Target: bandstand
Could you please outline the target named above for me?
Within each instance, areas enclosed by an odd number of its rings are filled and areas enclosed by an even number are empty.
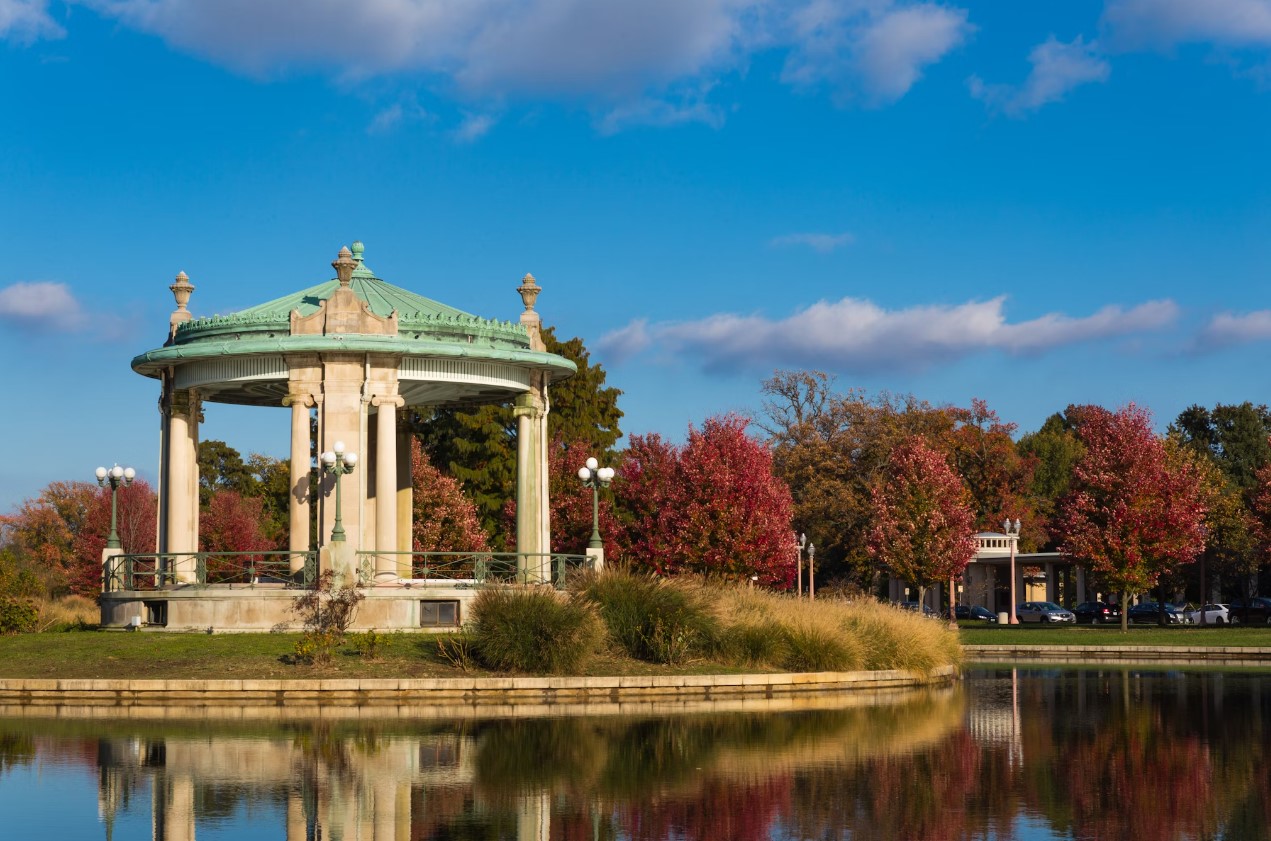
[[[230,315],[196,319],[187,307],[195,287],[183,272],[170,287],[176,301],[164,345],[133,358],[133,371],[160,381],[161,432],[157,545],[153,554],[136,555],[108,549],[103,560],[102,625],[214,631],[269,630],[295,621],[289,610],[297,589],[312,587],[323,572],[330,570],[338,583],[361,586],[365,594],[357,627],[404,630],[456,624],[474,591],[487,582],[551,583],[585,558],[551,555],[547,469],[549,385],[574,373],[574,363],[546,351],[535,303],[541,288],[530,274],[517,287],[524,309],[516,323],[473,316],[380,280],[364,262],[364,246],[356,241],[332,262],[337,277]],[[513,402],[517,445],[515,554],[425,555],[412,552],[413,513],[409,437],[401,414],[410,408],[458,406],[494,402]],[[286,551],[245,555],[200,552],[198,446],[203,407],[208,402],[288,409],[290,425],[290,536]],[[337,471],[322,462],[324,453],[340,454]]]

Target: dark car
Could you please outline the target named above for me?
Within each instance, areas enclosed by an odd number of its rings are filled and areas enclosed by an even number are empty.
[[[1081,603],[1073,610],[1077,623],[1101,624],[1114,623],[1120,623],[1120,610],[1117,605],[1099,601]]]
[[[998,621],[997,616],[984,607],[978,606],[969,607],[967,606],[957,606],[955,611],[957,620],[974,620],[995,623]]]
[[[1271,624],[1271,599],[1264,597],[1253,597],[1249,599],[1239,598],[1232,599],[1228,604],[1229,617],[1232,624]]]
[[[923,615],[930,618],[939,618],[939,614],[929,606],[925,604],[920,605],[918,601],[908,601],[897,604],[901,609],[913,612],[919,612]]]
[[[1130,607],[1127,613],[1130,623],[1153,624],[1158,623],[1160,615],[1159,603],[1148,601]],[[1186,620],[1183,607],[1167,603],[1165,603],[1165,624],[1185,624]]]

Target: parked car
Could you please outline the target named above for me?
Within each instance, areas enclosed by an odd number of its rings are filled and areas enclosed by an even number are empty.
[[[1229,619],[1234,624],[1271,624],[1271,599],[1264,597],[1254,597],[1247,600],[1242,598],[1233,599],[1228,603]]]
[[[1121,614],[1120,610],[1117,605],[1099,601],[1081,603],[1073,611],[1077,623],[1102,624],[1119,623]]]
[[[983,621],[995,624],[998,620],[997,616],[986,608],[979,606],[957,606],[955,612],[957,620],[972,620]]]
[[[1230,621],[1228,604],[1206,604],[1202,608],[1190,610],[1185,613],[1186,621],[1191,624],[1201,624],[1202,612],[1205,624],[1218,625],[1224,625]]]
[[[1160,613],[1160,608],[1158,603],[1150,601],[1140,603],[1129,608],[1127,614],[1131,623],[1150,624],[1158,624]],[[1165,603],[1165,624],[1184,624],[1186,621],[1183,606]]]
[[[929,606],[920,603],[916,601],[907,601],[898,604],[901,609],[913,612],[920,612],[925,616],[931,618],[940,618],[939,614]]]
[[[1052,602],[1027,602],[1017,606],[1016,615],[1020,623],[1030,622],[1045,623],[1075,623],[1076,618],[1073,613]]]

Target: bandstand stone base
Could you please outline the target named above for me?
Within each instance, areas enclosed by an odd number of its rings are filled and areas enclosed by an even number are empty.
[[[250,587],[240,585],[232,587],[205,586],[139,591],[113,591],[101,595],[101,626],[105,628],[156,631],[218,633],[244,632],[301,631],[302,623],[292,609],[295,598],[304,592],[273,583]],[[456,629],[466,616],[468,606],[478,592],[471,584],[429,582],[363,588],[365,599],[359,606],[351,629],[359,631],[443,632]]]

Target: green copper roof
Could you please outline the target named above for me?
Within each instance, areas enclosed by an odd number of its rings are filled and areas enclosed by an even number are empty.
[[[356,241],[351,249],[356,265],[349,286],[376,316],[385,317],[397,312],[400,336],[434,340],[467,342],[478,341],[499,347],[528,349],[529,341],[523,326],[517,322],[483,319],[380,280],[363,261],[364,246]],[[322,283],[228,315],[196,319],[179,324],[173,344],[182,345],[211,339],[219,340],[229,337],[241,338],[248,334],[263,334],[269,337],[289,333],[291,312],[298,311],[301,317],[313,314],[340,284],[333,278]]]

